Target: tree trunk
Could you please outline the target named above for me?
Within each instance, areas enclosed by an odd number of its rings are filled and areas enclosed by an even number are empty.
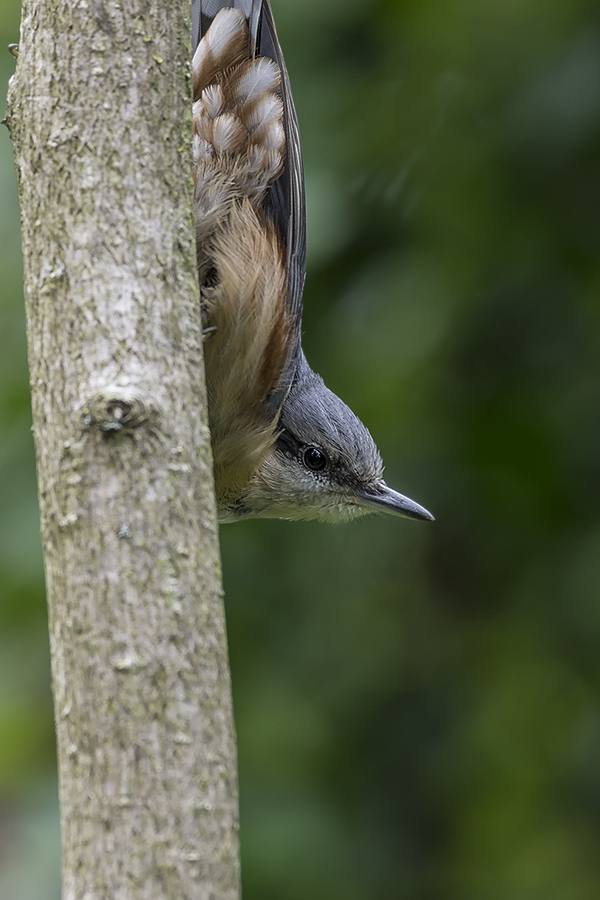
[[[190,900],[232,900],[239,897],[236,758],[205,393],[192,209],[191,153],[190,2],[87,0],[24,0],[19,60],[9,94],[8,123],[13,137],[21,205],[32,402],[49,610],[60,783],[64,900]]]

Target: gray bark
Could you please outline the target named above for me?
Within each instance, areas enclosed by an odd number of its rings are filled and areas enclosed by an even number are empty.
[[[148,0],[24,0],[19,60],[9,94],[8,122],[13,139],[22,213],[25,289],[34,428],[49,610],[60,784],[64,900],[190,900],[232,900],[239,897],[236,757],[204,382],[192,211],[191,156],[190,4]]]

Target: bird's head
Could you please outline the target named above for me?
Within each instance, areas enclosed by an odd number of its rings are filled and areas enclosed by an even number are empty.
[[[296,519],[315,519],[328,522],[342,522],[376,511],[415,519],[432,520],[433,516],[418,504],[388,487],[383,478],[383,464],[378,450],[368,430],[347,406],[325,386],[323,381],[302,358],[295,382],[282,408],[279,421],[279,434],[263,464],[254,475],[236,508],[226,520],[253,517]]]

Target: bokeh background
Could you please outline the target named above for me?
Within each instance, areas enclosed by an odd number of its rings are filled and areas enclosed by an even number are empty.
[[[309,274],[305,299],[305,349],[312,364],[369,425],[386,459],[388,482],[434,511],[435,525],[378,517],[337,528],[310,523],[250,522],[222,528],[222,546],[240,758],[244,900],[598,900],[600,891],[600,10],[591,0],[272,0],[290,72],[303,136],[308,190]],[[58,900],[58,819],[46,625],[28,395],[17,202],[8,134],[1,130],[0,158],[0,896],[6,900]],[[0,0],[0,49],[18,38],[19,3]],[[2,49],[0,61],[2,92],[15,63]]]

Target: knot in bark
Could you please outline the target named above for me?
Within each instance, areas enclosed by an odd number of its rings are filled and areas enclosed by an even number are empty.
[[[157,419],[159,414],[158,407],[152,398],[135,389],[119,386],[107,388],[99,392],[89,399],[81,411],[81,421],[83,426],[87,428],[94,427],[105,433],[113,433],[127,431],[132,431],[143,425],[148,425]]]

